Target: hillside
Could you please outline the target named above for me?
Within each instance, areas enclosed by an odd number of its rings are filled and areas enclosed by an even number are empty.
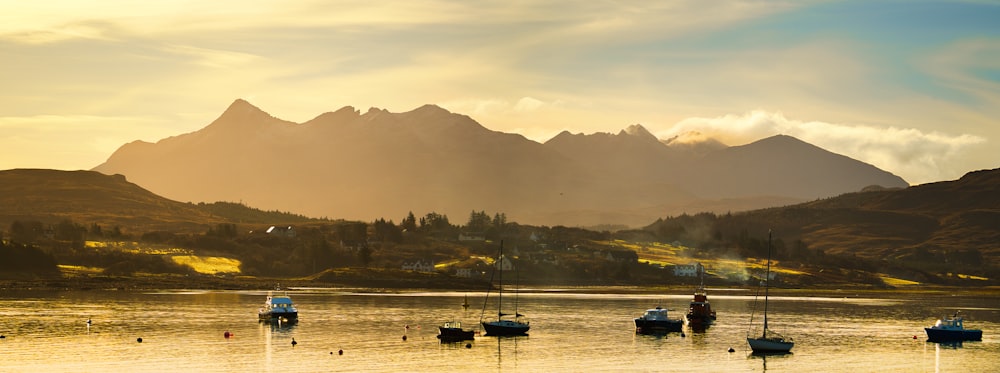
[[[130,182],[122,175],[109,176],[93,171],[65,171],[37,169],[0,170],[0,230],[5,230],[16,220],[26,221],[31,220],[54,224],[66,219],[79,223],[96,224],[109,228],[117,226],[127,231],[140,233],[159,230],[179,232],[202,232],[220,223],[286,223],[306,221],[310,219],[290,214],[256,210],[239,204],[228,203],[195,204],[178,202],[161,197]]]
[[[489,130],[470,118],[429,104],[401,114],[373,108],[363,113],[348,106],[299,124],[278,119],[243,100],[236,100],[220,117],[200,130],[150,143],[138,141],[124,145],[94,170],[107,174],[120,174],[149,190],[172,200],[201,202],[241,200],[253,206],[313,216],[369,221],[380,218],[397,219],[411,211],[434,211],[451,216],[463,216],[472,210],[501,211],[525,224],[587,226],[606,224],[642,226],[661,216],[688,211],[727,211],[760,208],[841,194],[872,185],[899,187],[908,185],[902,179],[865,163],[825,151],[786,136],[736,147],[724,147],[708,138],[697,145],[676,139],[660,141],[638,124],[615,134],[575,135],[565,132],[541,145],[518,135]],[[771,172],[760,165],[780,168],[783,172]]]
[[[969,173],[957,180],[919,185],[903,189],[890,190],[878,188],[800,204],[724,215],[683,216],[664,219],[647,227],[646,231],[655,232],[660,240],[678,240],[692,246],[726,251],[726,244],[742,243],[744,254],[761,250],[747,239],[764,237],[769,229],[784,241],[782,251],[786,258],[807,260],[818,255],[832,255],[844,258],[857,258],[891,268],[908,270],[912,274],[922,271],[942,275],[949,273],[990,273],[995,276],[1000,263],[1000,168]]]
[[[495,252],[497,240],[505,240],[522,269],[524,283],[542,285],[630,285],[647,283],[686,284],[661,266],[701,262],[708,266],[714,284],[742,284],[749,280],[766,252],[762,240],[771,228],[775,233],[776,272],[784,275],[783,284],[791,286],[882,285],[882,279],[938,284],[955,282],[955,275],[995,282],[998,275],[998,201],[995,191],[1000,182],[1000,170],[973,172],[959,180],[895,190],[875,189],[797,205],[724,215],[703,214],[665,218],[641,231],[599,232],[576,228],[522,225],[488,213],[473,214],[477,222],[447,221],[432,213],[398,224],[381,220],[370,223],[311,219],[286,213],[261,211],[236,203],[190,204],[163,199],[119,177],[88,171],[0,170],[0,216],[5,244],[14,250],[3,252],[13,258],[31,256],[40,265],[58,263],[64,276],[80,279],[80,284],[133,283],[129,276],[143,276],[136,285],[152,282],[197,284],[200,280],[182,277],[192,274],[225,278],[231,275],[243,276],[245,284],[260,284],[269,277],[324,282],[364,283],[376,286],[413,286],[412,274],[399,272],[400,264],[417,260],[431,260],[440,275],[426,280],[446,288],[471,282],[448,280],[459,267],[483,273],[488,269],[483,261]],[[27,236],[12,233],[14,220],[22,226],[35,220],[55,234]],[[485,240],[458,241],[462,232],[482,232]],[[291,227],[288,231],[264,232],[265,227],[281,223]],[[22,272],[10,278],[31,279],[40,273]],[[239,279],[206,282],[242,286]],[[72,221],[70,238],[64,232],[65,221]],[[362,277],[321,275],[351,272]],[[102,225],[106,233],[97,232],[91,225]],[[107,234],[113,226],[125,234]],[[357,272],[358,267],[381,270]]]

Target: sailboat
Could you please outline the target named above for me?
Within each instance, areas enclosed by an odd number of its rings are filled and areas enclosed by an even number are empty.
[[[759,338],[750,337],[749,333],[746,340],[754,353],[789,353],[794,344],[791,338],[787,339],[776,332],[770,331],[768,328],[767,318],[769,279],[771,252],[771,233],[769,230],[768,243],[768,248],[767,267],[764,280],[765,284],[765,298],[763,316],[763,332]]]
[[[499,284],[497,308],[497,319],[494,321],[483,321],[486,309],[486,301],[484,301],[483,311],[481,315],[481,323],[488,336],[512,336],[525,335],[530,328],[529,323],[522,320],[523,315],[517,312],[517,303],[515,298],[514,315],[504,313],[502,309],[503,291],[503,282],[502,277],[503,273],[503,269],[502,265],[504,260],[503,253],[503,241],[501,241],[499,252],[494,268],[494,274],[498,274]],[[514,316],[513,319],[503,317]],[[486,298],[488,299],[489,296],[488,292]]]

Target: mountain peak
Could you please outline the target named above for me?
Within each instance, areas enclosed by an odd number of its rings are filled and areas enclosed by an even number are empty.
[[[262,117],[273,118],[272,116],[245,100],[241,99],[237,99],[212,123],[227,122],[245,122]]]
[[[419,113],[440,114],[451,114],[451,112],[439,106],[432,104],[425,104],[418,108],[413,110],[414,113]]]
[[[360,116],[360,111],[351,106],[345,106],[333,112],[326,112],[307,122],[303,125],[311,125],[317,123],[336,123],[355,119]]]
[[[224,117],[228,113],[234,113],[263,112],[261,109],[254,105],[243,99],[236,99],[225,111],[223,114]]]
[[[626,128],[619,132],[619,135],[626,135],[638,137],[651,137],[656,138],[651,133],[640,124],[635,124]]]

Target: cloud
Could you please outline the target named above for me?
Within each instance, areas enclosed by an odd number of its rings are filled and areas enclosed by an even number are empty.
[[[789,135],[830,151],[872,164],[902,177],[912,184],[916,184],[956,177],[953,166],[969,153],[987,142],[985,138],[970,134],[951,135],[935,131],[927,132],[912,128],[884,127],[860,124],[853,125],[815,121],[803,121],[788,119],[782,113],[757,110],[741,115],[729,115],[712,118],[686,118],[668,129],[656,133],[659,138],[668,138],[692,132],[698,132],[731,145],[740,145],[778,134]]]
[[[531,115],[543,110],[560,106],[563,102],[558,100],[548,102],[527,96],[519,98],[516,102],[512,103],[508,100],[492,98],[490,99],[474,99],[458,100],[442,103],[441,106],[446,108],[450,111],[470,115],[473,117],[487,117],[517,115]]]
[[[1000,70],[1000,39],[980,38],[973,38],[956,41],[939,49],[920,63],[921,68],[941,84],[973,97],[982,105],[992,107],[1000,106],[1000,82],[996,78]]]
[[[163,48],[165,52],[194,58],[193,62],[211,68],[235,68],[252,63],[260,57],[252,54],[229,51],[208,49],[182,45],[170,45]]]

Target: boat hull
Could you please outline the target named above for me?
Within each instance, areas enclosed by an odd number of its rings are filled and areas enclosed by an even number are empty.
[[[528,324],[524,323],[507,320],[499,320],[501,321],[487,322],[483,322],[482,325],[488,336],[509,336],[526,335],[530,327]]]
[[[682,331],[683,324],[683,320],[648,320],[640,318],[636,318],[635,321],[636,333],[643,334],[651,334],[673,332],[678,332]]]
[[[716,320],[714,313],[706,314],[692,314],[690,313],[686,315],[686,319],[690,325],[708,325],[712,323]]]
[[[964,330],[952,330],[932,328],[924,328],[928,337],[928,342],[950,342],[973,341],[978,341],[982,340],[982,331],[970,329]]]
[[[747,338],[747,341],[754,353],[789,353],[795,343],[782,340],[758,338]]]
[[[685,317],[689,324],[696,325],[706,325],[712,323],[716,318],[716,313],[711,310],[711,306],[703,296],[699,298],[696,295],[696,299],[702,299],[699,301],[691,302],[688,312]]]
[[[297,321],[297,312],[265,312],[259,314],[259,321],[276,322],[293,322]]]
[[[437,337],[443,342],[453,342],[469,340],[474,340],[474,336],[475,332],[472,330],[466,330],[459,328],[453,328],[439,327],[439,334]]]

